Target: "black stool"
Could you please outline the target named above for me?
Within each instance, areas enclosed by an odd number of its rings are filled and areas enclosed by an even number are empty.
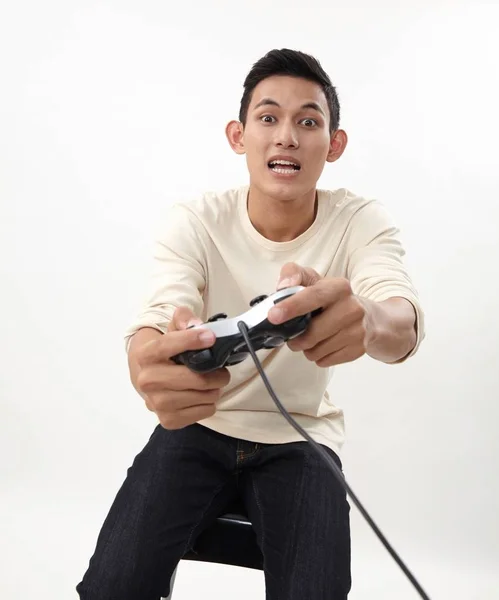
[[[255,533],[243,507],[239,502],[230,507],[229,512],[222,515],[198,537],[192,549],[184,555],[183,560],[201,561],[224,564],[262,570],[263,566],[263,557],[257,542]],[[176,571],[171,578],[169,596],[161,600],[171,600]]]

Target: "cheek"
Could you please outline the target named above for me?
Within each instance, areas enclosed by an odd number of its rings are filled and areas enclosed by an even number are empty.
[[[321,156],[322,160],[326,161],[329,152],[330,146],[330,140],[329,136],[326,136],[322,141],[319,148],[318,149],[318,154]]]
[[[329,150],[329,146],[328,142],[319,144],[315,144],[307,151],[307,155],[313,159],[309,162],[313,165],[314,170],[318,173],[322,172],[326,161]]]
[[[254,174],[261,171],[264,167],[260,153],[252,152],[254,153],[246,152],[246,162],[249,173],[253,173]]]
[[[249,168],[262,168],[263,164],[263,158],[265,155],[265,145],[262,140],[254,136],[249,136],[245,141],[246,160]]]

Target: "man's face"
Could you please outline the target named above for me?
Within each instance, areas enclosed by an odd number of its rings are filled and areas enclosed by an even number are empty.
[[[329,127],[330,116],[325,94],[317,83],[300,78],[285,76],[272,76],[260,82],[254,89],[248,110],[246,124],[240,132],[238,148],[233,147],[238,153],[245,153],[250,176],[250,184],[258,189],[266,195],[284,200],[297,198],[314,189],[323,170],[326,160],[335,161],[343,151],[344,145],[339,154],[335,137],[330,134]]]

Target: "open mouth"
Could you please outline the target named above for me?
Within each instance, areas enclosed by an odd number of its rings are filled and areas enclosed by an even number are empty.
[[[299,171],[300,171],[301,167],[300,165],[291,161],[285,160],[273,160],[268,163],[268,167],[274,172],[280,174],[294,174]]]

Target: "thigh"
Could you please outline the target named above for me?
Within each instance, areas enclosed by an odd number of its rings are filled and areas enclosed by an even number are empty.
[[[346,600],[351,585],[350,566],[350,543],[349,506],[344,489],[324,462],[306,441],[288,444],[263,446],[242,475],[244,497],[249,515],[255,529],[263,553],[267,595],[268,600],[302,600],[307,597],[316,600]],[[341,468],[341,462],[334,452],[326,450]]]
[[[178,563],[197,534],[223,510],[236,494],[236,483],[232,463],[234,454],[230,439],[197,425],[174,431],[168,431],[158,425],[146,446],[136,457],[115,499],[99,534],[95,550],[83,579],[76,589],[83,600],[136,600],[156,600],[161,596],[167,596],[170,579]]]

